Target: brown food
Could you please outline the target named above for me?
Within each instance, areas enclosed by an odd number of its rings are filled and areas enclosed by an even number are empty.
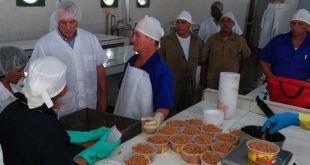
[[[230,134],[233,134],[235,136],[240,137],[242,132],[241,131],[240,129],[236,129],[231,131],[230,130]]]
[[[249,146],[250,148],[261,152],[270,153],[276,153],[278,150],[278,148],[267,143],[265,143],[261,141],[256,141],[249,144]]]
[[[211,152],[207,152],[202,155],[202,160],[207,163],[209,164],[213,164],[215,165],[220,161],[221,161],[222,158],[220,154],[219,153]]]
[[[181,144],[186,144],[191,142],[191,138],[189,136],[185,135],[175,135],[171,137],[170,140],[172,143]]]
[[[151,154],[155,152],[155,147],[154,149],[151,145],[147,144],[138,144],[134,146],[133,145],[132,150],[138,153],[145,154]]]
[[[125,162],[126,165],[148,165],[150,163],[149,158],[148,160],[145,156],[141,155],[135,155],[133,156],[127,160]]]
[[[199,119],[188,119],[190,120],[186,120],[186,123],[189,125],[196,127],[201,128],[202,124],[203,126],[203,121]]]
[[[223,142],[232,143],[230,144],[235,144],[237,141],[236,137],[230,134],[226,133],[219,133],[221,134],[217,134],[216,137],[217,139]]]
[[[154,144],[164,144],[168,143],[169,139],[164,136],[159,135],[155,135],[147,138],[147,142]]]
[[[186,126],[186,122],[181,120],[172,120],[168,122],[167,125],[167,126],[172,127],[178,128],[182,128]]]
[[[226,154],[230,152],[233,148],[234,146],[232,144],[226,143],[215,143],[212,145],[212,149],[215,151],[219,151],[218,152]]]
[[[204,152],[205,150],[204,148],[198,145],[188,144],[183,147],[183,152],[187,153],[188,154],[200,154]]]
[[[211,144],[215,142],[215,140],[212,136],[208,135],[197,135],[195,138],[195,142],[198,144]]]
[[[202,131],[203,130],[207,132],[219,132],[223,130],[218,127],[214,125],[210,124],[207,125],[203,125],[202,127]]]
[[[196,135],[201,133],[198,129],[190,127],[186,127],[182,132],[183,134],[192,135]]]
[[[169,127],[163,127],[165,128],[160,128],[158,132],[165,135],[172,135],[177,134],[177,130],[175,128]]]

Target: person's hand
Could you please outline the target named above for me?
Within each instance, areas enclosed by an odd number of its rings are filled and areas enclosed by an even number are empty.
[[[92,146],[86,149],[81,152],[74,158],[75,160],[80,158],[81,157],[85,159],[88,163],[90,165],[101,159],[108,158],[113,151],[113,150],[118,147],[121,142],[120,138],[116,143],[107,143],[106,141],[109,135],[111,130],[109,130],[109,133],[102,136],[99,141],[98,141]]]
[[[110,128],[104,127],[100,127],[100,128],[89,131],[84,131],[86,132],[80,131],[67,131],[68,134],[70,138],[70,143],[80,144],[92,141],[96,141],[100,139],[101,137],[105,135],[109,135],[111,130]]]
[[[142,126],[145,132],[148,133],[155,133],[162,122],[163,120],[163,114],[159,112],[155,113],[154,117],[143,117],[141,118],[142,124]]]
[[[286,112],[288,113],[278,114],[274,115],[265,122],[263,126],[261,131],[264,132],[266,132],[267,128],[269,128],[269,133],[272,134],[273,134],[284,128],[288,127],[292,125],[294,125],[299,126],[300,124],[299,118],[299,114],[295,114],[290,112]]]
[[[97,108],[98,111],[102,112],[106,112],[107,108],[107,98],[103,96],[101,96],[98,101]]]

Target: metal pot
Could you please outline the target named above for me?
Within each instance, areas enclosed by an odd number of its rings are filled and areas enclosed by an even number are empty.
[[[284,135],[280,133],[279,132],[274,134],[268,134],[267,132],[265,136],[262,135],[265,134],[261,132],[262,126],[259,126],[251,125],[249,126],[245,126],[241,128],[242,135],[240,137],[240,141],[246,141],[252,139],[260,139],[268,141],[274,143],[280,147],[281,149],[283,145],[283,144],[285,140],[286,139]]]

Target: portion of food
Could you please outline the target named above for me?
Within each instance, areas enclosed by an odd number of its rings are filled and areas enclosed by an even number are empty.
[[[255,150],[258,151],[268,153],[274,153],[278,151],[278,148],[275,146],[271,145],[268,143],[261,141],[256,141],[249,144],[249,146],[250,148]]]
[[[217,142],[213,144],[212,143],[212,147],[213,151],[215,151],[225,154],[229,153],[234,147],[232,144],[228,143],[223,143]]]
[[[165,128],[160,128],[158,131],[158,133],[168,136],[170,136],[178,133],[176,128],[170,127],[163,127]]]
[[[206,164],[215,165],[219,162],[221,161],[222,157],[222,155],[221,154],[217,152],[214,152],[210,151],[212,152],[207,152],[202,155],[201,157],[201,161],[205,163]]]
[[[186,122],[181,120],[172,120],[168,122],[167,125],[168,127],[181,128],[185,127],[186,126]]]
[[[168,143],[169,139],[167,137],[159,135],[153,135],[155,136],[151,136],[147,138],[147,142],[154,144],[164,144]]]
[[[215,142],[215,140],[212,136],[203,134],[198,134],[200,135],[196,135],[194,138],[194,142],[197,144],[204,145],[210,145]]]
[[[148,165],[150,162],[150,160],[146,157],[142,155],[135,155],[129,158],[129,159],[125,161],[125,165]]]
[[[221,141],[219,142],[224,142],[232,144],[236,144],[238,142],[238,138],[235,136],[231,134],[227,133],[217,133],[215,136],[216,140]]]
[[[205,152],[205,149],[202,147],[196,144],[187,144],[182,147],[182,157],[185,162],[192,164],[200,164],[201,162],[200,157],[203,152]]]
[[[155,148],[152,146],[148,144],[140,143],[135,145],[132,147],[132,149],[133,151],[137,153],[146,154],[151,154],[156,152],[156,148]]]
[[[257,164],[269,165],[274,164],[276,163],[276,159],[279,152],[280,152],[280,147],[275,144],[262,140],[252,139],[254,140],[251,140],[247,141],[248,153],[248,159],[255,162]]]
[[[185,127],[183,131],[182,132],[183,134],[192,135],[196,135],[201,133],[200,130],[196,129],[198,128],[190,127]]]
[[[179,153],[183,152],[181,150],[182,145],[191,143],[191,139],[190,136],[181,134],[177,134],[179,135],[174,135],[170,137],[170,139],[171,149],[175,152]]]
[[[201,129],[203,131],[207,133],[212,134],[219,132],[222,132],[222,129],[214,125],[210,124],[206,125],[203,125]]]
[[[240,137],[242,133],[240,129],[235,129],[231,131],[230,130],[230,134],[234,135],[235,136]]]
[[[199,119],[188,119],[190,120],[186,120],[187,125],[197,127],[197,128],[201,128],[202,124],[203,126],[203,121]]]

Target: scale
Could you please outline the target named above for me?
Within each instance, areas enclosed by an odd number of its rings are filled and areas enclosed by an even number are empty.
[[[246,141],[245,141],[240,144],[227,155],[223,158],[222,163],[225,165],[255,165],[255,162],[252,161],[247,158],[247,148]],[[293,154],[289,151],[281,149],[278,155],[275,165],[287,165],[291,158]]]

